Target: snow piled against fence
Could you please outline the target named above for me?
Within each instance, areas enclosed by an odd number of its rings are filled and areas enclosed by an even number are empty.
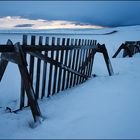
[[[114,59],[111,58],[119,46],[125,41],[138,41],[140,33],[140,26],[134,26],[130,27],[122,27],[106,29],[95,30],[89,31],[96,35],[76,35],[71,37],[93,39],[97,39],[98,42],[102,44],[105,43],[109,53],[115,74],[109,78],[107,71],[103,58],[101,54],[97,54],[95,57],[95,62],[94,66],[93,73],[97,74],[97,77],[89,79],[87,82],[80,85],[71,89],[67,90],[48,99],[43,99],[42,101],[38,101],[43,115],[45,119],[41,125],[34,129],[31,129],[28,124],[29,122],[33,121],[31,113],[29,109],[25,109],[17,114],[5,112],[5,106],[13,107],[19,103],[19,94],[20,76],[17,67],[13,64],[9,64],[8,68],[0,84],[0,138],[105,138],[110,138],[114,139],[125,138],[137,139],[140,138],[140,92],[139,94],[140,88],[139,84],[140,82],[140,54],[136,54],[131,58],[121,58],[120,54],[118,58]],[[21,40],[21,36],[17,34],[15,36],[12,34],[4,34],[0,33],[0,44],[5,43],[7,39],[11,38],[14,42]],[[97,35],[103,33],[103,34],[108,33],[113,31],[116,30],[117,32],[111,34],[103,35]],[[81,32],[84,34],[85,31]],[[70,37],[65,35],[63,36]]]

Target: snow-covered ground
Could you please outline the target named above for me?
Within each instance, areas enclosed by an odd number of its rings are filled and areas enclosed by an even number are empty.
[[[89,79],[87,82],[73,88],[60,93],[48,99],[44,99],[39,102],[42,114],[46,118],[43,123],[34,129],[31,129],[28,124],[30,122],[33,120],[30,110],[26,109],[22,111],[17,114],[5,112],[5,106],[11,106],[16,104],[19,96],[19,78],[18,69],[12,64],[9,65],[3,78],[0,84],[0,138],[81,138],[115,138],[123,138],[140,139],[140,92],[140,84],[139,86],[140,78],[140,54],[136,54],[131,58],[123,58],[119,57],[115,59],[111,58],[117,49],[123,41],[135,40],[139,40],[140,30],[140,26],[133,26],[131,27],[123,27],[104,29],[88,31],[79,31],[83,33],[82,34],[86,33],[91,35],[81,35],[81,34],[73,36],[74,35],[64,35],[62,36],[71,37],[93,39],[97,39],[98,42],[106,44],[113,67],[115,73],[114,76],[109,77],[107,71],[103,58],[101,54],[97,54],[95,58],[95,62],[93,67],[93,73],[97,74],[97,77]],[[5,43],[7,39],[11,38],[15,42],[21,40],[21,35],[15,34],[6,34],[0,33],[0,44]],[[114,34],[100,35],[114,31],[118,31]],[[67,31],[63,31],[63,33],[67,33]]]

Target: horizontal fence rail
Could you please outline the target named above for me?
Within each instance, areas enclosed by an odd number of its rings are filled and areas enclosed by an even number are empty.
[[[35,122],[37,117],[38,116],[42,116],[38,105],[37,100],[45,97],[49,97],[55,94],[82,83],[92,76],[92,70],[94,59],[94,55],[98,52],[103,54],[107,67],[110,76],[113,74],[113,71],[105,45],[97,44],[96,40],[79,39],[69,38],[44,37],[40,36],[37,39],[34,35],[29,39],[27,35],[23,35],[22,43],[13,44],[9,39],[6,45],[0,45],[1,60],[0,63],[0,81],[1,81],[5,70],[7,65],[9,61],[17,64],[19,68],[21,75],[20,101],[20,105],[18,109],[13,112],[15,112],[24,108],[30,106]]]

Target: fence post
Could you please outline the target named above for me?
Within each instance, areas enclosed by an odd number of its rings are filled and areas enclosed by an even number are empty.
[[[30,76],[27,69],[26,65],[24,61],[24,56],[22,55],[23,53],[22,54],[22,49],[20,45],[20,43],[17,43],[13,46],[15,46],[16,55],[19,56],[16,58],[18,58],[17,62],[22,79],[23,77],[24,84],[28,99],[30,107],[31,107],[31,111],[35,122],[40,122],[40,118],[42,118],[42,117],[39,106],[38,105],[36,97],[31,83]]]
[[[104,58],[106,63],[107,68],[110,76],[114,74],[113,70],[109,57],[107,50],[105,46],[105,44],[101,45],[98,43],[97,46],[98,44],[99,52],[103,53]]]

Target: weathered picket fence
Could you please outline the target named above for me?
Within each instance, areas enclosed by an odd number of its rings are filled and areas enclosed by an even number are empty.
[[[131,57],[135,54],[139,52],[140,54],[140,41],[125,41],[125,43],[122,43],[120,47],[118,49],[113,56],[113,58],[117,58],[116,57],[120,52],[123,48],[124,51],[123,52],[123,57],[129,56],[130,57]]]
[[[49,97],[59,92],[64,90],[75,86],[84,82],[92,76],[92,70],[94,58],[95,54],[98,52],[103,54],[107,67],[110,76],[113,74],[113,70],[111,64],[106,48],[104,44],[103,45],[97,44],[97,40],[78,39],[62,38],[58,38],[52,37],[52,38],[39,36],[39,41],[36,45],[36,36],[31,36],[30,45],[28,42],[28,35],[23,35],[23,39],[22,43],[13,44],[12,41],[8,40],[6,45],[0,45],[1,60],[0,61],[0,81],[1,81],[6,68],[9,61],[17,64],[20,72],[21,78],[20,108],[12,112],[15,112],[29,106],[31,107],[32,114],[35,122],[39,120],[42,117],[37,100],[45,97]],[[43,39],[45,39],[45,44],[43,44]]]

